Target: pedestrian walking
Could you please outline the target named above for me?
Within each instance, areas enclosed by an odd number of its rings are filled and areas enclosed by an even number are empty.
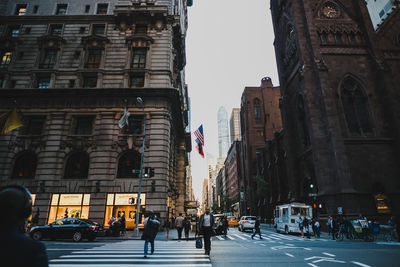
[[[332,216],[329,216],[328,219],[327,223],[328,229],[328,236],[332,235],[332,239],[335,239],[334,234],[334,222]]]
[[[120,219],[120,224],[121,230],[120,228],[121,234],[121,235],[125,234],[126,230],[126,224],[125,215],[124,213]]]
[[[171,223],[172,224],[170,220],[167,218],[164,223],[163,227],[165,232],[165,240],[168,241],[169,235],[169,231],[171,227]]]
[[[299,216],[299,222],[298,220],[299,229],[301,233],[301,235],[304,239],[304,235],[303,228],[304,230],[303,220],[301,216]]]
[[[48,260],[45,247],[41,242],[33,240],[25,234],[26,223],[32,212],[32,198],[30,193],[24,186],[8,186],[0,190],[0,209],[5,216],[0,220],[0,234],[1,238],[0,243],[0,258],[1,266],[23,267],[27,266],[34,267],[48,267]]]
[[[156,215],[154,215],[152,211],[149,211],[149,216],[145,219],[144,224],[144,230],[141,239],[145,240],[144,247],[144,258],[147,258],[148,252],[148,245],[150,242],[151,246],[151,255],[153,255],[155,250],[155,239],[159,229],[160,223]]]
[[[254,239],[254,237],[257,233],[259,234],[259,238],[262,239],[261,233],[260,230],[260,221],[259,217],[256,217],[256,219],[254,231],[253,236],[252,234],[251,238]]]
[[[306,217],[305,215],[303,218],[303,226],[305,234],[308,239],[310,239],[309,226],[309,221]],[[304,233],[303,236],[304,238]]]
[[[310,225],[311,223],[311,227],[313,231],[313,236],[315,237],[316,236],[316,232],[315,223],[316,219],[314,218],[312,219]]]
[[[191,228],[191,224],[189,216],[188,218],[187,216],[184,220],[184,225],[185,239],[188,240],[189,238],[189,233]]]
[[[206,255],[210,255],[211,245],[211,240],[212,226],[214,225],[215,221],[213,214],[210,213],[210,208],[207,207],[205,210],[205,213],[201,215],[199,222],[199,226],[200,234],[202,234],[204,239],[204,243],[205,253]]]
[[[178,235],[178,240],[181,240],[183,227],[184,225],[184,218],[182,217],[182,213],[179,213],[179,215],[175,220],[175,225],[177,229]]]
[[[320,238],[320,224],[318,220],[316,219],[315,218],[314,225],[315,229],[315,233],[316,237]]]
[[[223,231],[224,236],[226,237],[228,228],[229,228],[228,221],[226,216],[225,215],[222,219],[222,223]]]

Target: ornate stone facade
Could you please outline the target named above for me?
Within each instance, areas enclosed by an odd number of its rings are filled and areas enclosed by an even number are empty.
[[[1,61],[0,76],[0,113],[13,108],[16,102],[25,126],[0,137],[0,185],[23,184],[35,195],[34,213],[39,210],[40,224],[67,214],[85,217],[106,225],[109,217],[125,215],[131,222],[127,227],[133,227],[134,204],[126,202],[138,192],[138,175],[131,172],[139,168],[144,126],[146,131],[144,167],[154,168],[154,177],[143,178],[142,189],[144,208],[158,213],[162,219],[184,211],[186,180],[187,154],[190,150],[190,134],[185,131],[188,122],[187,87],[185,83],[185,39],[187,23],[186,1],[153,0],[109,1],[86,0],[78,1],[66,0],[61,2],[44,0],[34,1],[8,1],[0,18],[0,37],[8,42],[0,42]],[[36,165],[30,169],[16,168],[25,152],[31,153]],[[130,114],[129,125],[121,129],[117,126],[126,106]],[[84,200],[81,204],[66,202],[67,197]],[[11,60],[7,62],[3,60],[6,52],[11,53]],[[137,96],[143,99],[144,105],[137,102]],[[25,10],[17,10],[22,6]]]

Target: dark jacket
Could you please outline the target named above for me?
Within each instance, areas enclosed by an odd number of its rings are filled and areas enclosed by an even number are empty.
[[[257,217],[255,224],[255,228],[260,228],[260,221]]]
[[[2,266],[23,267],[27,266],[32,267],[48,267],[48,260],[45,247],[41,242],[33,240],[29,237],[22,233],[21,233],[16,229],[0,229],[0,265]]]
[[[199,228],[200,230],[204,227],[203,223],[204,225],[204,214],[202,214],[199,221]],[[213,226],[215,222],[215,218],[214,218],[213,214],[210,213],[211,219],[211,227]]]
[[[147,218],[146,217],[144,230],[141,239],[143,240],[150,241],[152,242],[155,238],[158,232],[160,224],[159,220],[155,216],[151,216]]]

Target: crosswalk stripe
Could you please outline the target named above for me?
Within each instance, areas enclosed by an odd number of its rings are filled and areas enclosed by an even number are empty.
[[[232,240],[235,240],[235,238],[234,238],[229,235],[227,235],[228,238]]]
[[[224,240],[224,238],[222,238],[222,237],[217,235],[216,237],[220,240]]]
[[[97,265],[89,264],[80,264],[77,266],[82,267],[114,267],[125,266],[123,267],[130,266],[138,266],[140,265],[136,263],[136,264],[118,265],[114,264],[95,264]],[[212,265],[211,264],[207,264],[202,263],[194,265],[192,264],[179,264],[179,267],[194,267],[192,266],[201,267],[212,267]],[[176,266],[176,264],[171,264],[173,265],[167,264],[145,264],[146,267],[167,267]],[[64,264],[50,264],[49,267],[67,267],[76,266],[78,265]]]
[[[181,259],[155,259],[151,258],[143,259],[144,258],[130,259],[125,258],[123,259],[84,259],[81,258],[77,259],[55,259],[50,261],[53,262],[101,262],[144,262],[142,261],[151,262],[167,262],[165,261],[172,262],[180,262],[183,260]],[[205,259],[195,259],[191,261],[200,262],[210,262],[209,258]]]
[[[122,258],[120,257],[129,258],[133,258],[139,256],[137,255],[127,254],[119,255],[108,254],[104,255],[79,255],[79,258],[94,258],[92,257],[101,258]],[[151,255],[151,258],[164,258],[162,257],[169,258],[204,258],[208,258],[208,256],[204,255],[204,252],[201,256],[201,254],[195,255],[191,254],[183,255]],[[63,255],[59,257],[62,258],[76,258],[76,255]],[[142,255],[143,255],[143,253],[139,254]]]
[[[242,235],[235,234],[233,235],[243,240],[247,240],[247,239],[241,236]]]

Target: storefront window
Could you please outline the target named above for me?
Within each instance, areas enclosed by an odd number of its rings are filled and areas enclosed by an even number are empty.
[[[129,193],[124,194],[122,193],[118,193],[114,194],[107,194],[107,202],[105,219],[104,224],[105,228],[109,226],[108,221],[113,217],[117,219],[124,215],[126,220],[126,228],[131,229],[135,228],[136,226],[135,222],[136,210],[137,194]],[[141,194],[140,200],[141,204],[141,210],[140,208],[141,213],[139,215],[140,220],[139,227],[143,227],[144,225],[145,202],[146,198],[146,194]]]
[[[90,194],[53,194],[52,196],[50,212],[49,211],[48,224],[56,220],[63,218],[77,218],[88,219],[90,198]]]

